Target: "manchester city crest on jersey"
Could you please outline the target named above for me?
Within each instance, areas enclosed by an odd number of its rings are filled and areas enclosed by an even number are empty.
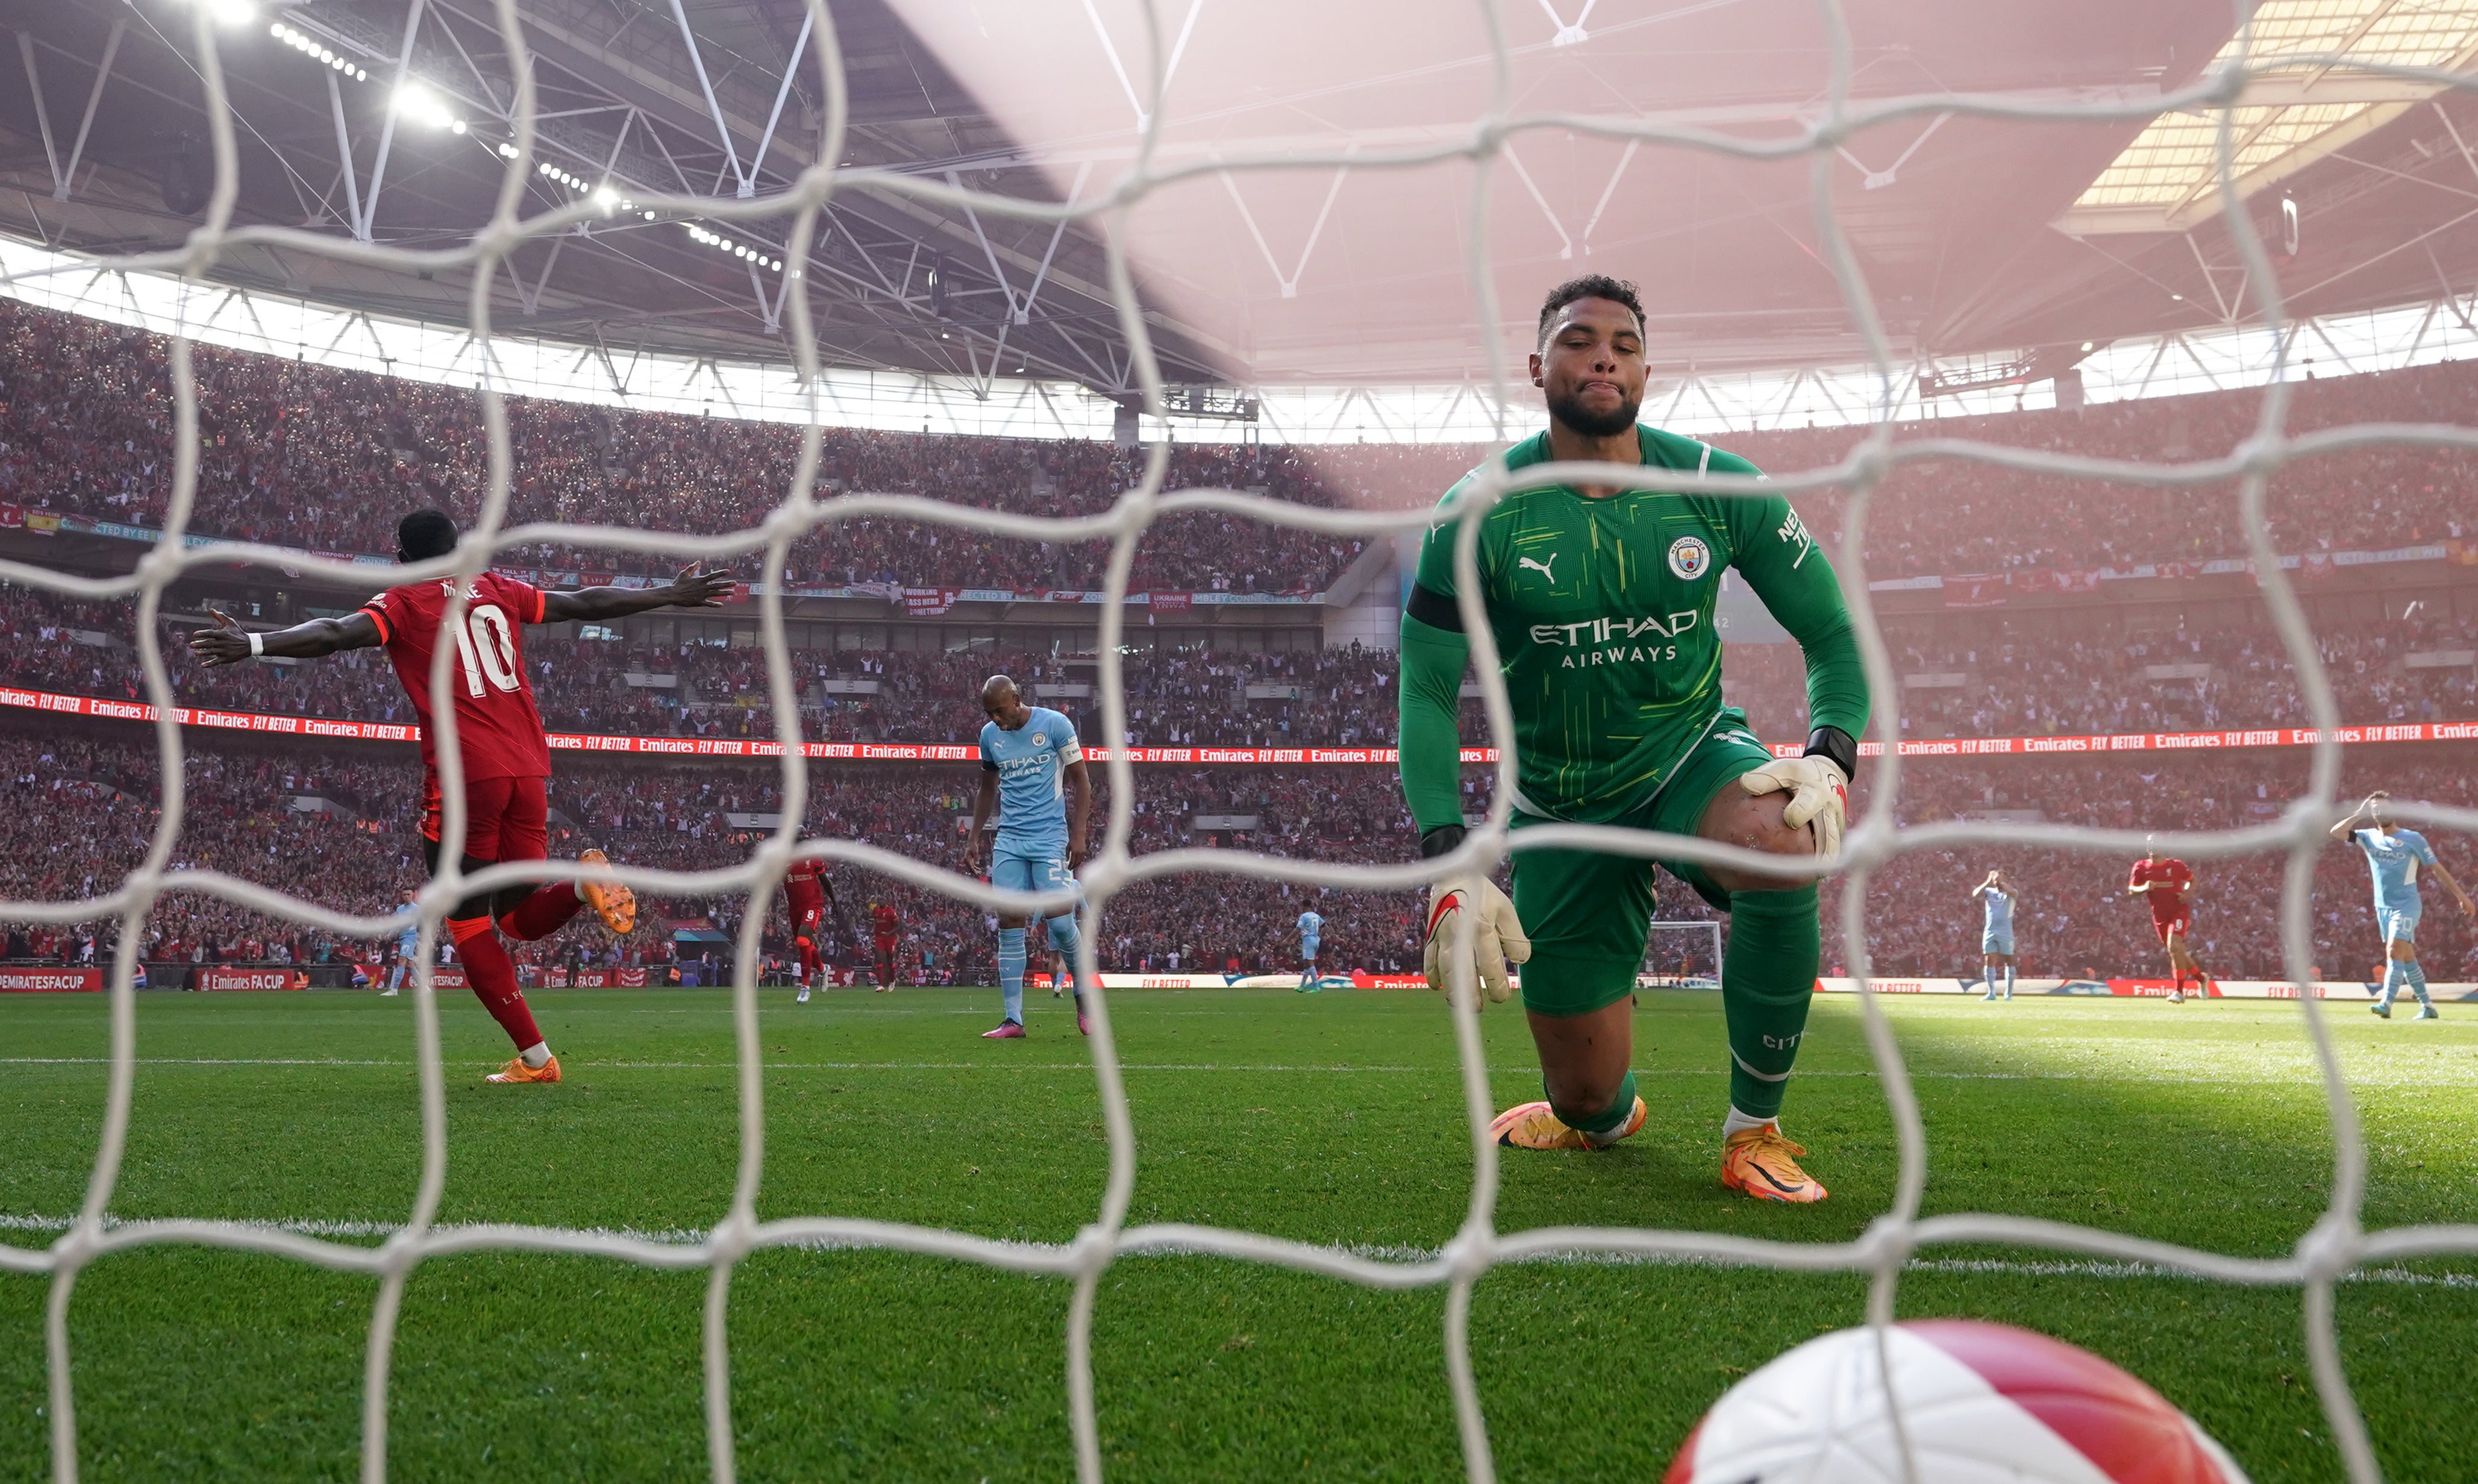
[[[1667,552],[1668,567],[1677,578],[1692,581],[1704,575],[1709,566],[1711,556],[1709,547],[1702,538],[1685,535],[1673,541]]]
[[[1030,738],[1031,743],[1036,749],[1047,745],[1048,740],[1045,732],[1035,731]]]

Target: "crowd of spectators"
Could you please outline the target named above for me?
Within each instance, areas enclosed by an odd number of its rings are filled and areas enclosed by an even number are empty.
[[[2051,977],[2165,976],[2143,900],[2124,893],[2131,859],[2018,846],[1968,850],[1911,852],[1879,873],[1869,887],[1869,948],[1878,973],[1976,975],[1980,917],[1969,892],[1992,867],[2004,868],[2024,889],[2015,923],[2023,974]],[[2271,823],[2307,787],[2308,754],[2303,748],[2238,754],[2155,755],[2137,760],[2068,763],[2046,759],[1906,761],[1901,816],[1906,824],[1967,817],[2124,829],[2205,830]],[[2270,853],[2219,860],[2187,857],[2199,877],[2190,942],[2201,963],[2228,979],[2286,978],[2278,935],[2284,857]],[[2314,965],[2321,978],[2378,978],[2383,943],[2372,915],[2368,869],[2360,851],[2333,843],[2317,857],[2311,904]],[[2378,788],[2397,797],[2467,807],[2478,803],[2478,779],[2468,750],[2456,748],[2349,753],[2339,788],[2343,807]],[[2478,936],[2468,921],[2440,902],[2419,929],[2420,957],[2437,980],[2478,980]],[[1824,889],[1828,968],[1850,960],[1836,934],[1838,881]],[[2478,873],[2457,836],[2429,832],[2442,859],[2464,876]],[[1871,772],[1863,766],[1851,807],[1862,809]]]
[[[1878,487],[1869,512],[1866,549],[1870,579],[1926,574],[1994,573],[2022,568],[2085,568],[2208,560],[2245,553],[2235,483],[2171,488],[2018,473],[1971,461],[1903,464]],[[2275,546],[2288,553],[2390,549],[2477,535],[2465,495],[2475,465],[2466,454],[2388,445],[2293,463],[2271,479],[2266,509]],[[2119,402],[2070,411],[2018,412],[1902,426],[1899,436],[1964,439],[2063,454],[2162,465],[2225,456],[2254,435],[2263,393],[2248,390]],[[2478,364],[2447,363],[2374,374],[2314,379],[2295,382],[2286,426],[2291,434],[2361,422],[2465,423],[2478,385]],[[1777,474],[1836,463],[1859,440],[1859,430],[1837,428],[1746,434],[1714,440]],[[1810,529],[1837,555],[1846,493],[1830,489],[1794,499]]]
[[[487,476],[478,398],[470,391],[202,347],[195,352],[202,454],[191,531],[331,552],[390,553],[393,518],[419,504],[474,516]],[[1871,577],[2205,560],[2242,553],[2234,485],[2172,489],[2064,479],[1947,460],[1899,465],[1875,491],[1866,548]],[[164,340],[144,333],[6,302],[0,316],[0,503],[159,525],[169,494],[172,411]],[[511,399],[512,522],[554,521],[709,535],[752,525],[793,489],[800,437],[785,426]],[[901,493],[1034,516],[1091,515],[1139,482],[1145,454],[1100,441],[979,439],[830,429],[823,434],[818,491]],[[2269,508],[2276,543],[2290,553],[2390,548],[2469,536],[2466,453],[2387,446],[2326,456],[2284,468],[2272,481]],[[1090,591],[1102,586],[1106,542],[1048,542],[877,517],[846,521],[796,543],[790,574],[795,583]],[[1176,445],[1167,487],[1238,488],[1320,507],[1400,509],[1427,505],[1489,451],[1482,445]],[[2253,433],[2260,392],[2235,391],[1909,424],[1901,435],[1967,438],[2042,450],[2162,464],[2225,454]],[[1199,512],[1164,517],[1145,536],[1132,567],[1133,590],[1304,592],[1324,590],[1360,550],[1362,542]],[[2478,365],[2448,364],[2297,384],[2288,423],[2293,432],[2361,421],[2457,422],[2478,392]],[[1779,474],[1837,462],[1859,434],[1833,428],[1724,435],[1714,440]],[[536,544],[501,560],[559,569],[650,569],[644,561]],[[1846,491],[1827,488],[1796,497],[1808,526],[1836,549]]]
[[[2268,625],[2185,628],[2099,638],[2073,626],[2023,626],[1997,636],[1947,622],[1920,625],[1893,619],[1884,630],[1898,678],[1903,736],[1915,739],[2088,734],[2311,725],[2303,690],[2284,645]],[[2478,718],[2478,623],[2420,614],[2316,627],[2316,644],[2343,724]],[[1790,739],[1807,730],[1804,660],[1795,645],[1731,645],[1724,667],[1724,695],[1747,711],[1760,736]]]
[[[1938,617],[1886,619],[1906,738],[2073,734],[2308,724],[2303,692],[2276,634],[2260,624],[2099,636],[2086,628],[2022,625],[2000,632]],[[1395,656],[1354,646],[1308,652],[1137,651],[1124,656],[1127,739],[1138,745],[1390,746],[1396,726]],[[977,686],[991,672],[1012,673],[1038,702],[1069,714],[1088,742],[1105,737],[1093,658],[976,647],[949,652],[795,651],[804,736],[825,742],[967,742],[978,729]],[[530,677],[545,724],[555,731],[771,739],[774,726],[761,650],[689,643],[667,646],[574,638],[557,625],[528,633]],[[2342,720],[2351,724],[2478,717],[2478,623],[2420,612],[2406,617],[2317,625],[2317,639]],[[0,684],[130,700],[143,696],[138,654],[127,642],[131,604],[86,602],[0,584]],[[206,668],[191,662],[180,641],[196,621],[164,623],[164,655],[175,696],[186,705],[401,723],[413,714],[391,666],[379,651],[352,651],[318,662]],[[1746,710],[1761,737],[1793,740],[1807,731],[1803,656],[1794,644],[1731,644],[1723,667],[1724,697]],[[1486,735],[1479,701],[1464,703],[1464,736],[1476,743]]]
[[[387,748],[329,757],[239,739],[187,749],[185,816],[171,863],[216,869],[345,912],[378,913],[421,880],[417,764]],[[2024,974],[2056,977],[2148,975],[2159,956],[2143,903],[2123,894],[2127,859],[2009,843],[1983,849],[1908,851],[1873,877],[1867,919],[1873,970],[1888,976],[1975,973],[1980,918],[1967,891],[1999,866],[2024,889],[2016,924]],[[2272,820],[2306,785],[2304,749],[2083,761],[1917,759],[1906,763],[1900,815],[1905,824],[1957,818],[2167,830],[2222,829]],[[1280,971],[1295,967],[1295,919],[1310,904],[1325,918],[1328,966],[1416,972],[1423,898],[1193,871],[1135,885],[1112,900],[1099,942],[1104,968],[1122,971]],[[48,735],[0,734],[0,899],[57,900],[104,896],[141,860],[160,819],[157,766],[150,734],[97,729]],[[1141,855],[1175,847],[1244,849],[1299,860],[1389,864],[1413,858],[1417,841],[1390,767],[1140,767],[1129,848]],[[563,759],[552,781],[552,854],[566,857],[594,843],[627,864],[687,871],[734,866],[772,828],[780,803],[777,773],[762,765]],[[976,769],[948,765],[812,764],[808,835],[860,841],[960,874]],[[866,906],[889,901],[903,918],[906,980],[986,982],[994,919],[948,897],[847,865],[834,870],[840,913],[830,951],[840,965],[865,964]],[[339,940],[192,891],[161,897],[147,918],[149,961],[316,964],[375,959],[372,945]],[[2224,978],[2279,977],[2280,859],[2192,860],[2201,879],[2192,942],[2203,962]],[[745,894],[646,899],[637,934],[618,942],[589,918],[519,954],[526,964],[664,964],[724,947],[678,932],[737,935]],[[2313,900],[2314,949],[2324,977],[2355,977],[2378,953],[2362,858],[2336,844],[2318,861]],[[2350,797],[2381,786],[2402,798],[2478,806],[2478,771],[2458,748],[2352,753],[2341,787]],[[2436,979],[2478,978],[2478,935],[2453,913],[2434,912],[2420,946]],[[13,927],[9,947],[71,960],[109,949],[116,923],[102,919],[75,928]],[[1662,920],[1707,920],[1713,913],[1666,875],[1658,896]],[[1846,970],[1834,879],[1825,886],[1826,972]],[[1486,810],[1490,773],[1466,769],[1467,813]],[[782,948],[780,905],[768,901],[767,951]],[[1863,812],[1879,770],[1862,767],[1851,808]],[[1107,811],[1107,782],[1097,772],[1096,839]],[[2478,871],[2439,835],[2445,858]]]
[[[413,827],[421,787],[417,763],[388,749],[316,759],[281,744],[215,740],[186,749],[184,818],[170,864],[224,871],[342,912],[392,910],[397,891],[422,882],[421,842]],[[162,816],[152,735],[141,731],[38,735],[16,727],[0,736],[0,899],[54,900],[103,897],[141,860]],[[734,866],[772,828],[780,809],[779,775],[762,765],[672,765],[563,758],[550,785],[552,855],[570,856],[590,843],[629,864],[678,871]],[[1409,825],[1387,771],[1183,773],[1149,768],[1141,776],[1133,845],[1140,853],[1187,844],[1261,849],[1316,860],[1396,859],[1411,852]],[[1200,876],[1142,884],[1118,898],[1107,936],[1113,968],[1260,967],[1280,962],[1300,909],[1297,886]],[[812,765],[807,834],[859,841],[958,872],[978,769],[949,765]],[[318,964],[376,961],[387,945],[342,940],[190,891],[164,896],[148,917],[148,961]],[[980,912],[894,879],[849,868],[838,870],[840,963],[863,965],[866,906],[889,901],[903,915],[905,977],[938,982],[991,969],[991,926]],[[551,939],[515,948],[523,964],[669,964],[682,954],[721,953],[677,932],[737,934],[746,896],[720,894],[646,900],[638,934],[618,942],[587,918]],[[1368,968],[1404,964],[1417,907],[1390,900],[1337,918],[1327,937],[1338,959]],[[102,918],[78,930],[19,927],[29,956],[74,959],[111,945],[117,923]],[[779,908],[770,902],[769,952],[782,947]],[[1192,830],[1198,814],[1253,823]],[[1108,802],[1105,780],[1096,804],[1096,836]]]
[[[394,520],[407,510],[434,504],[466,520],[477,514],[488,478],[479,397],[469,391],[201,347],[194,353],[201,453],[190,531],[331,553],[392,553]],[[143,332],[0,302],[0,502],[114,521],[160,526],[170,495],[173,410],[164,340]],[[787,426],[514,399],[507,403],[514,459],[509,525],[544,520],[707,535],[753,525],[793,490],[800,435]],[[829,429],[824,436],[816,493],[912,494],[1039,517],[1096,514],[1142,480],[1144,453],[1095,441],[948,438]],[[1088,591],[1102,587],[1106,541],[1052,542],[862,516],[815,532],[793,547],[792,583]],[[1303,592],[1323,590],[1361,549],[1358,541],[1193,513],[1165,516],[1145,535],[1132,569],[1134,591]],[[1308,454],[1283,445],[1182,445],[1175,454],[1171,487],[1236,488],[1318,506],[1369,499],[1356,472],[1329,477]],[[563,568],[657,570],[645,561],[543,544],[510,549],[502,563]],[[1385,471],[1405,461],[1445,469],[1459,453],[1421,450],[1360,462]]]

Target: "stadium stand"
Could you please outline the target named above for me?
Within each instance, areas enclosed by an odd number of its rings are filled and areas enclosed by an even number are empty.
[[[280,882],[333,906],[364,911],[421,878],[412,808],[420,781],[408,748],[313,756],[272,742],[193,740],[188,753],[191,817],[178,862]],[[2055,850],[1909,853],[1875,879],[1870,947],[1881,974],[1971,974],[1977,960],[1976,918],[1964,894],[1994,865],[2023,885],[2019,933],[2025,973],[2101,977],[2151,971],[2154,947],[2141,905],[2123,896],[2123,866]],[[1907,760],[1905,822],[1961,817],[2204,830],[2264,822],[2306,784],[2303,749],[2266,756],[2157,755],[2128,760]],[[21,898],[106,893],[143,852],[157,795],[152,738],[139,729],[86,724],[67,736],[13,725],[0,735],[0,893]],[[1213,844],[1317,860],[1407,859],[1415,844],[1389,767],[1141,768],[1133,849]],[[597,843],[629,862],[686,870],[741,858],[778,806],[772,765],[711,760],[672,765],[561,758],[552,784],[554,856]],[[1281,884],[1196,876],[1144,884],[1115,900],[1100,946],[1110,969],[1254,970],[1289,968],[1300,895]],[[812,766],[811,833],[865,841],[956,870],[974,775],[968,766],[837,763]],[[154,911],[147,960],[173,968],[209,962],[291,963],[341,983],[353,947],[190,894],[174,894]],[[2277,974],[2278,861],[2199,862],[2195,943],[2206,963],[2230,979]],[[837,891],[855,927],[862,901],[893,900],[905,916],[907,970],[942,983],[987,968],[989,932],[978,914],[895,882],[842,870]],[[638,935],[619,945],[597,928],[577,925],[524,951],[534,968],[570,962],[670,965],[682,950],[670,931],[735,931],[744,904],[716,898],[650,902]],[[1384,972],[1417,970],[1417,901],[1411,895],[1330,893],[1319,899],[1331,963]],[[2478,805],[2478,753],[2465,746],[2352,747],[2343,793],[2388,788],[2402,796]],[[2335,845],[2318,866],[2314,898],[2316,953],[2327,974],[2355,975],[2373,943],[2360,857]],[[2478,933],[2450,912],[2430,913],[2420,943],[2438,977],[2478,978]],[[30,957],[61,962],[111,947],[84,932],[18,931]],[[1709,917],[1693,893],[1663,878],[1663,919]],[[72,800],[95,825],[80,839],[42,826]],[[1827,883],[1826,966],[1845,957],[1831,903],[1839,881]],[[1489,774],[1467,769],[1471,812],[1487,807]],[[1853,810],[1863,809],[1872,767],[1862,767]]]
[[[424,503],[469,515],[483,473],[479,411],[470,392],[204,348],[197,352],[203,454],[193,531],[328,552],[387,554],[395,515]],[[2209,561],[2241,554],[2232,486],[2160,491],[2025,475],[1969,463],[1905,465],[1878,491],[1867,552],[1872,578]],[[168,485],[169,394],[161,338],[7,302],[0,312],[0,502],[141,525],[159,524]],[[791,485],[798,438],[787,427],[512,399],[516,473],[509,522],[559,519],[651,529],[709,529],[755,522]],[[947,438],[828,430],[820,476],[822,490],[905,492],[1035,515],[1090,514],[1137,482],[1138,454],[1095,442]],[[2273,483],[2272,531],[2284,552],[2375,551],[2478,537],[2464,499],[2473,465],[2464,453],[2388,447],[2322,458],[2286,469]],[[974,533],[864,519],[796,545],[793,580],[1025,590],[1100,588],[1104,547],[1031,548]],[[1168,487],[1229,486],[1317,505],[1416,507],[1430,502],[1488,451],[1479,445],[1179,445]],[[2159,461],[2225,453],[2251,432],[2259,398],[2238,391],[1940,421],[1931,431],[2088,456]],[[1131,589],[1304,593],[1323,590],[1360,549],[1357,542],[1194,514],[1163,520],[1146,536]],[[2292,432],[2363,420],[2449,421],[2478,390],[2478,365],[2451,364],[2301,384],[2291,409]],[[1849,428],[1733,434],[1715,440],[1778,472],[1833,463],[1851,444]],[[1830,489],[1800,496],[1801,511],[1819,538],[1837,541],[1843,500]],[[549,566],[607,568],[613,560],[542,547],[509,554]]]

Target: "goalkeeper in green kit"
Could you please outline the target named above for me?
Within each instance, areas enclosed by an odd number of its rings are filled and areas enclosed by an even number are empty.
[[[1482,604],[1504,668],[1518,765],[1512,828],[1564,820],[1694,836],[1784,856],[1836,852],[1869,698],[1855,635],[1831,566],[1783,496],[1545,486],[1512,490],[1482,517],[1477,553]],[[1524,964],[1523,999],[1543,1070],[1545,1099],[1507,1109],[1491,1126],[1501,1144],[1536,1148],[1605,1147],[1636,1131],[1647,1117],[1631,1072],[1631,998],[1655,903],[1653,859],[1545,848],[1513,855],[1511,901],[1483,878],[1450,879],[1432,890],[1425,968],[1430,987],[1444,989],[1460,912],[1476,913],[1472,972],[1493,1000],[1508,997],[1507,960]],[[1819,970],[1820,936],[1815,881],[1665,860],[1657,863],[1732,918],[1721,981],[1731,1060],[1722,1183],[1757,1198],[1808,1203],[1826,1196],[1777,1122]],[[1748,461],[1635,422],[1645,380],[1642,309],[1634,286],[1594,274],[1558,286],[1544,303],[1530,372],[1545,400],[1551,426],[1506,453],[1507,466],[1583,461],[1756,474]],[[1452,851],[1463,839],[1456,707],[1470,650],[1455,595],[1454,521],[1429,531],[1401,626],[1400,773],[1427,859]],[[1723,568],[1733,566],[1804,649],[1812,731],[1803,757],[1777,761],[1721,697],[1721,643],[1712,619]]]

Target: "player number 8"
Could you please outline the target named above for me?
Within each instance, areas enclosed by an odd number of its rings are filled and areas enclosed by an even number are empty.
[[[515,692],[520,683],[513,666],[514,643],[511,626],[501,608],[486,603],[468,611],[466,625],[455,632],[469,696],[479,697],[484,694],[484,677],[500,691]]]

